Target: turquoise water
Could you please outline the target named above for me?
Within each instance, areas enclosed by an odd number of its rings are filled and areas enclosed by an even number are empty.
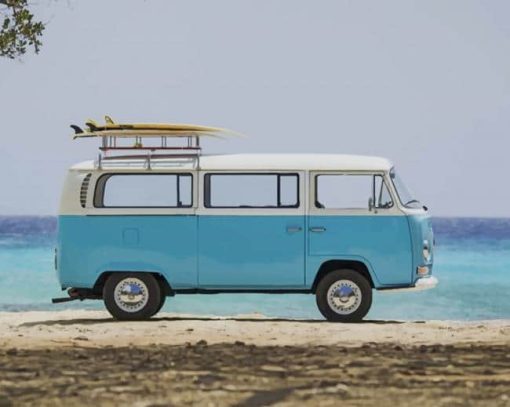
[[[434,273],[441,281],[436,289],[417,293],[375,293],[372,309],[367,318],[374,319],[403,319],[408,320],[441,319],[469,320],[510,318],[510,270],[510,219],[438,218],[433,221],[436,234],[435,268]],[[59,289],[53,266],[53,249],[55,245],[56,218],[51,217],[0,217],[0,285],[2,292],[0,299],[0,311],[83,309],[104,309],[101,301],[87,301],[52,305],[49,299],[65,295]],[[164,311],[185,313],[223,315],[241,314],[258,312],[269,316],[301,318],[322,318],[316,308],[314,295],[221,294],[217,295],[182,295],[167,299]]]

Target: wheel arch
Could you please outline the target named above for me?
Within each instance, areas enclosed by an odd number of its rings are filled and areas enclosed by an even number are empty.
[[[120,273],[140,273],[151,274],[155,278],[159,285],[162,291],[163,295],[167,296],[171,296],[176,295],[165,277],[165,276],[160,273],[151,271],[114,270],[102,272],[98,277],[95,282],[92,290],[94,294],[102,295],[104,285],[109,276],[113,274]]]
[[[332,259],[324,262],[320,266],[316,275],[311,289],[312,293],[316,293],[317,286],[322,278],[329,273],[335,270],[342,269],[350,269],[359,273],[365,277],[368,281],[372,289],[375,287],[373,278],[368,267],[364,262],[357,260],[350,260]]]

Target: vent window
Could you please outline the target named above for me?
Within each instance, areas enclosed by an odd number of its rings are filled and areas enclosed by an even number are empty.
[[[80,193],[80,203],[82,208],[85,208],[86,206],[87,194],[90,181],[92,174],[88,173],[85,177],[82,183]]]

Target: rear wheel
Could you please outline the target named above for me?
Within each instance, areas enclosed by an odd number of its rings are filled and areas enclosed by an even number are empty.
[[[157,281],[151,274],[145,273],[113,273],[107,280],[103,289],[103,296],[106,308],[115,319],[122,320],[142,320],[147,319],[157,313],[162,305],[161,301],[162,295],[160,287]]]
[[[322,314],[328,321],[339,322],[354,322],[359,321],[365,317],[371,307],[372,299],[372,290],[369,281],[362,275],[358,272],[352,270],[344,269],[330,272],[322,278],[317,287],[316,294],[316,301],[319,309]]]

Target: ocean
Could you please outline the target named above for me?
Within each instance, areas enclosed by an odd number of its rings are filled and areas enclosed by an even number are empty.
[[[434,274],[439,280],[439,284],[435,289],[424,292],[408,293],[374,293],[373,306],[366,319],[389,320],[462,320],[505,319],[510,318],[510,219],[474,218],[434,218],[433,223],[436,239]],[[0,311],[52,310],[73,309],[105,309],[101,301],[78,301],[55,305],[51,304],[51,298],[66,295],[59,288],[53,265],[53,251],[56,240],[56,217],[0,217]],[[271,317],[323,319],[316,307],[314,296],[303,294],[281,295],[253,294],[221,294],[217,295],[178,295],[167,299],[163,311],[207,315],[226,315],[260,313]]]

